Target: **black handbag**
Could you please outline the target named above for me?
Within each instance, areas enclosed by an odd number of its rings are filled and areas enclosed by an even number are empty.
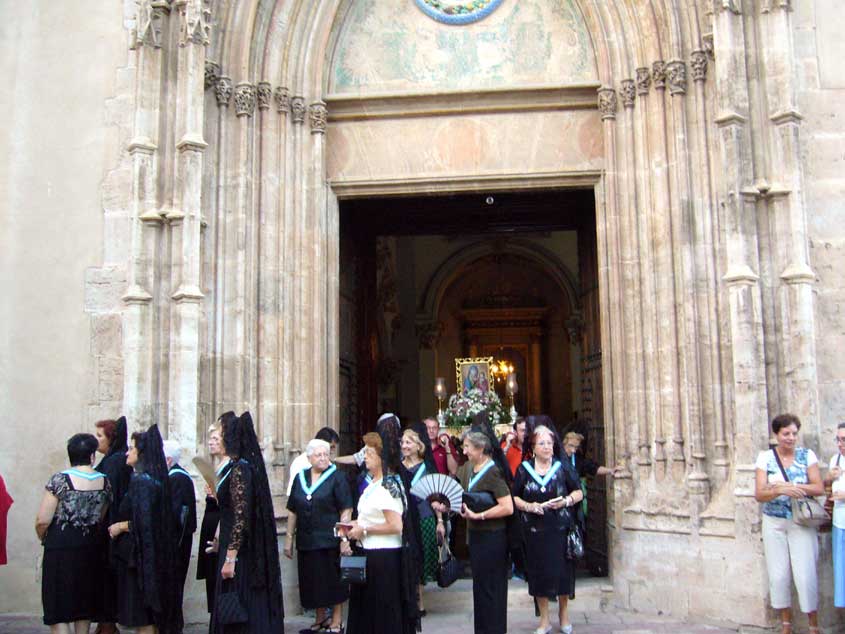
[[[244,607],[236,590],[232,586],[234,585],[228,580],[224,580],[221,588],[221,592],[217,597],[215,601],[215,613],[214,617],[216,622],[222,625],[232,625],[246,623],[248,619],[247,611]]]
[[[566,542],[566,558],[572,560],[583,558],[584,554],[583,536],[580,526],[578,522],[574,522],[572,528],[569,529]]]
[[[454,583],[459,577],[462,570],[462,565],[458,559],[454,557],[449,548],[448,543],[444,543],[439,549],[439,557],[436,575],[436,581],[438,586],[443,588],[448,587]]]
[[[492,508],[497,505],[497,501],[490,492],[483,491],[479,492],[473,492],[465,491],[462,495],[462,502],[466,505],[468,509],[476,513],[482,513]]]
[[[340,577],[343,582],[355,584],[366,584],[366,556],[341,556],[340,563]]]

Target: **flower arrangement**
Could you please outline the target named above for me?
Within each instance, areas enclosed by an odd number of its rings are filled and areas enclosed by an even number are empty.
[[[450,396],[445,414],[445,423],[448,428],[454,429],[463,427],[471,424],[474,416],[486,410],[490,421],[493,426],[510,423],[511,419],[507,410],[502,404],[496,392],[492,390],[484,391],[475,387],[464,394],[454,394]]]

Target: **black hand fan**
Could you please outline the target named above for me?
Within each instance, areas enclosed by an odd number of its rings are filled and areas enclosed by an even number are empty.
[[[411,488],[411,493],[418,498],[425,500],[431,500],[432,497],[439,498],[443,501],[448,503],[452,512],[458,512],[461,507],[463,490],[460,484],[453,478],[447,475],[438,473],[424,476]]]

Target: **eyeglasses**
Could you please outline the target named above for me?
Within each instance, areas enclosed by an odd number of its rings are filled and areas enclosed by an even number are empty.
[[[837,436],[836,438],[836,442],[840,444],[841,444],[845,443],[845,437],[841,437]]]

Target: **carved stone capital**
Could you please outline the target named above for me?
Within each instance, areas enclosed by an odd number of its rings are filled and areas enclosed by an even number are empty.
[[[706,51],[702,50],[696,50],[691,52],[690,67],[692,77],[695,82],[701,82],[705,81],[706,77],[708,63]]]
[[[210,43],[211,27],[211,10],[209,0],[187,0],[179,6],[180,24],[179,46],[183,47],[189,44],[194,44],[204,46]]]
[[[636,68],[636,87],[638,95],[647,95],[651,84],[651,74],[648,67]]]
[[[664,90],[666,86],[666,65],[664,61],[658,60],[653,63],[652,69],[652,73],[655,89]]]
[[[256,87],[249,83],[240,83],[236,86],[234,96],[236,116],[252,116],[256,105]]]
[[[792,0],[763,0],[760,9],[761,13],[769,13],[779,9],[786,11],[792,11]]]
[[[309,108],[309,120],[312,134],[322,134],[326,132],[327,118],[327,108],[324,102],[320,101],[311,104]]]
[[[294,123],[301,124],[305,121],[306,108],[304,98],[300,96],[294,96],[291,100],[291,110]]]
[[[205,76],[204,85],[206,90],[214,86],[215,88],[220,78],[221,70],[220,65],[214,61],[206,60],[205,63]]]
[[[417,323],[415,326],[416,335],[418,340],[419,349],[425,349],[430,350],[435,348],[446,327],[442,322],[437,321],[435,322],[429,322]]]
[[[634,80],[630,79],[626,79],[621,81],[620,93],[622,97],[623,106],[628,109],[633,108],[634,106],[636,95],[636,88]]]
[[[274,92],[274,97],[278,113],[286,114],[290,109],[290,98],[289,91],[286,87],[278,86]]]
[[[215,92],[218,106],[223,107],[227,107],[229,106],[233,91],[233,87],[232,80],[227,77],[221,76],[217,82],[215,88]]]
[[[270,108],[272,97],[272,85],[268,82],[259,82],[257,86],[257,101],[259,110],[266,110]]]
[[[681,94],[685,94],[687,89],[687,75],[685,62],[681,60],[675,60],[668,63],[666,67],[666,74],[670,92],[671,95]]]
[[[607,87],[598,89],[598,107],[602,120],[610,120],[615,119],[616,113],[618,107],[616,90]]]
[[[166,16],[169,12],[169,3],[153,0],[139,0],[134,35],[134,43],[136,47],[145,46],[156,48],[161,48],[163,23]]]

